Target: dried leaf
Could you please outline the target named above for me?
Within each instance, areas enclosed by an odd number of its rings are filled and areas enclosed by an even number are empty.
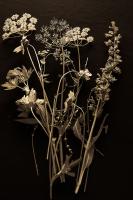
[[[26,119],[22,118],[24,119],[16,119],[15,121],[26,124],[33,125],[37,124],[37,121],[33,118],[28,118]]]
[[[83,137],[81,133],[82,133],[81,126],[79,120],[79,119],[77,119],[73,127],[73,132],[76,137],[80,140],[82,141],[83,139]]]
[[[14,85],[9,82],[6,82],[0,86],[4,87],[5,90],[11,90],[16,88],[18,86],[14,84]]]
[[[17,116],[20,118],[27,118],[29,114],[28,112],[22,112]]]
[[[92,162],[94,154],[94,144],[93,147],[92,145],[88,151],[88,156],[86,162],[86,168],[89,168]]]

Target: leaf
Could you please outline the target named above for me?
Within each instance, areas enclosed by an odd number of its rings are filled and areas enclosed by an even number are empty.
[[[18,53],[22,51],[22,46],[20,46],[16,47],[13,51],[13,52]]]
[[[94,136],[92,140],[92,144],[93,144],[97,141],[101,134],[103,130],[104,129],[105,129],[105,133],[107,133],[108,127],[108,125],[104,126],[106,125],[104,125],[106,120],[108,116],[108,112],[104,117],[99,129],[99,130],[96,136]]]
[[[83,139],[83,137],[81,133],[81,126],[79,120],[80,119],[77,119],[73,127],[73,132],[76,137],[80,140],[82,141]]]
[[[30,77],[33,71],[31,68],[27,70],[25,66],[22,67],[22,72],[25,78],[25,80],[28,80]]]
[[[28,119],[21,118],[23,119],[16,119],[15,121],[26,124],[33,125],[37,124],[37,123],[36,119],[32,118],[26,118]]]
[[[22,112],[17,116],[20,118],[27,118],[29,114],[28,112]]]
[[[0,86],[4,87],[5,90],[11,90],[16,88],[17,86],[12,84],[8,82],[6,82]]]
[[[94,144],[93,147],[92,145],[88,151],[88,154],[86,162],[86,168],[89,168],[92,162],[94,154]]]

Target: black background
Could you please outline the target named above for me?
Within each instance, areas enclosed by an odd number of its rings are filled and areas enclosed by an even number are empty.
[[[132,118],[133,110],[132,102],[133,102],[133,37],[133,1],[129,0],[78,0],[52,0],[0,0],[0,18],[1,36],[2,34],[2,28],[4,20],[16,13],[21,14],[27,12],[31,14],[39,19],[38,28],[43,24],[47,24],[51,18],[55,17],[67,19],[70,24],[74,26],[88,26],[92,29],[92,33],[95,38],[95,44],[88,53],[89,59],[88,66],[91,66],[91,70],[94,71],[104,65],[107,56],[104,45],[104,33],[108,30],[108,26],[111,20],[115,20],[123,37],[121,41],[121,52],[123,60],[122,66],[122,74],[114,85],[108,108],[110,113],[109,122],[109,130],[107,135],[102,137],[99,142],[105,157],[102,157],[96,153],[94,161],[91,168],[90,174],[88,179],[87,192],[83,194],[82,187],[77,197],[73,193],[73,181],[70,179],[66,185],[55,184],[54,189],[54,199],[59,200],[65,199],[74,200],[96,200],[100,199],[105,200],[110,200],[133,199],[132,194],[132,180],[133,162],[132,157],[133,133],[132,128],[133,122]],[[14,120],[16,113],[14,102],[19,95],[18,91],[13,91],[5,92],[1,87],[0,92],[0,200],[6,200],[11,199],[18,200],[25,199],[40,200],[49,199],[48,177],[47,164],[44,160],[45,156],[45,150],[44,146],[46,142],[44,137],[40,134],[36,139],[37,155],[40,173],[39,177],[36,176],[33,159],[31,145],[31,130],[28,126],[17,124]],[[2,39],[0,39],[0,82],[3,83],[7,72],[11,66],[18,66],[24,59],[20,56],[16,57],[12,52],[13,48],[16,44],[10,44],[2,43]]]

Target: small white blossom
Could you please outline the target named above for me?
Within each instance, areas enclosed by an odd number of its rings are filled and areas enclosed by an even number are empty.
[[[10,34],[6,33],[5,32],[2,36],[3,40],[5,40],[5,39],[9,38]]]
[[[28,18],[32,17],[30,16],[32,15],[28,13],[24,13],[23,16],[23,17]]]
[[[17,27],[16,26],[12,26],[10,30],[10,31],[12,34],[17,32]]]
[[[83,27],[82,32],[89,32],[90,30],[90,28],[86,27],[88,28],[84,28]]]
[[[94,38],[92,36],[88,36],[90,37],[87,37],[87,42],[90,43],[94,41]]]
[[[35,30],[35,25],[31,23],[29,23],[28,26],[28,30]]]
[[[25,105],[31,107],[35,105],[36,104],[41,105],[45,102],[44,101],[43,99],[37,99],[36,94],[36,90],[35,90],[32,88],[29,93],[29,87],[28,89],[27,87],[28,91],[27,90],[28,94],[23,96],[22,98],[16,101],[16,104],[19,105]]]
[[[89,80],[92,75],[89,71],[90,70],[86,69],[84,70],[80,70],[78,74],[80,78],[81,77],[85,79],[85,80]]]
[[[38,23],[37,22],[37,19],[33,17],[31,19],[30,17],[30,22],[34,24]]]
[[[64,103],[65,109],[64,107],[64,112],[66,112],[68,108],[68,107],[72,105],[76,98],[74,92],[70,90],[68,96],[68,97]]]
[[[8,24],[4,26],[3,27],[3,31],[5,32],[9,31],[9,27],[10,28]]]
[[[14,20],[18,19],[19,15],[18,14],[14,14],[11,18],[13,20]]]

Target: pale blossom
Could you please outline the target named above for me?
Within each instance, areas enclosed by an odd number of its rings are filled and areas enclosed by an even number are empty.
[[[85,79],[85,80],[89,80],[92,75],[89,71],[90,70],[86,69],[84,70],[80,70],[78,74],[80,78],[81,77]]]

